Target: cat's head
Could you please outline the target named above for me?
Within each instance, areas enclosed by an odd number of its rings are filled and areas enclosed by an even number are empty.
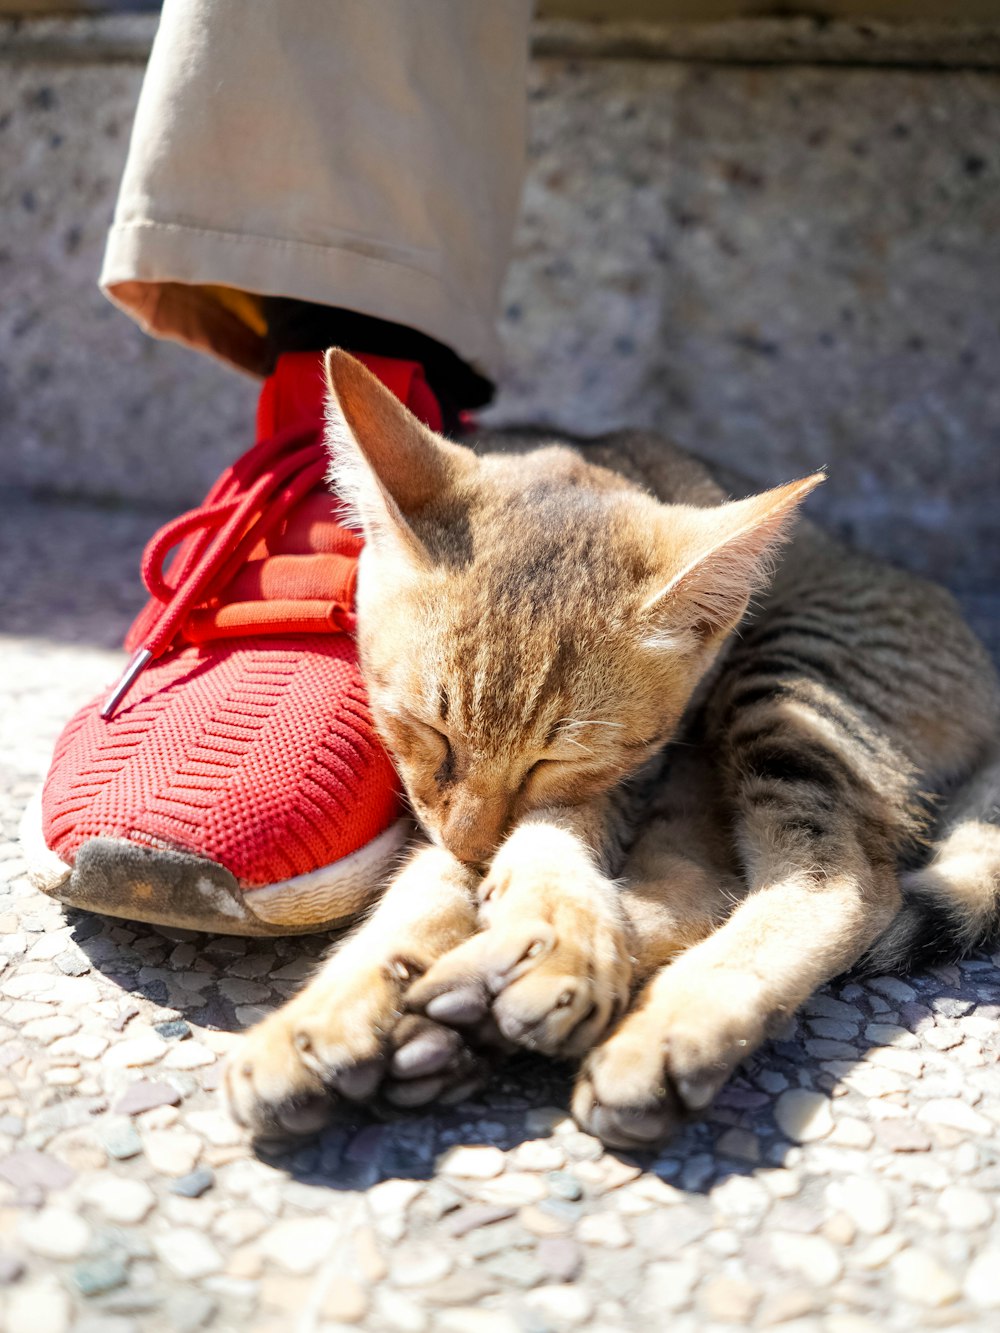
[[[821,478],[809,478],[749,499],[705,509],[663,504],[566,447],[550,446],[528,454],[478,456],[428,430],[360,364],[345,353],[331,349],[326,364],[330,393],[328,433],[334,490],[367,537],[358,576],[359,646],[375,722],[394,757],[415,811],[432,838],[464,860],[485,863],[512,821],[532,808],[579,803],[620,783],[670,738],[694,688],[768,576],[773,557],[798,503]]]

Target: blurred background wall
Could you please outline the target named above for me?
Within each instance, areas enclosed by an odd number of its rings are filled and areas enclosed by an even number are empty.
[[[803,6],[728,0],[543,0],[534,32],[529,178],[502,318],[508,368],[486,422],[547,424],[588,436],[628,422],[655,426],[695,450],[771,483],[827,464],[831,478],[812,506],[858,543],[951,584],[980,619],[994,607],[1000,562],[1000,7],[996,0],[830,0]],[[0,486],[130,503],[191,504],[246,441],[256,386],[193,353],[146,339],[96,292],[95,281],[157,8],[149,3],[0,2]]]

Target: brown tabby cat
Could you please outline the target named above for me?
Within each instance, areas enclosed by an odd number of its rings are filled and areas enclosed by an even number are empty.
[[[347,497],[367,536],[358,585],[362,659],[374,713],[426,834],[364,924],[342,944],[302,993],[251,1031],[227,1078],[233,1114],[260,1135],[316,1129],[343,1099],[406,1107],[466,1096],[496,1044],[583,1059],[572,1103],[578,1123],[611,1145],[638,1147],[663,1139],[685,1113],[705,1107],[735,1066],[822,983],[858,963],[881,970],[976,946],[995,928],[1000,900],[1000,686],[989,660],[944,591],[851,552],[804,524],[775,573],[776,554],[817,475],[732,503],[697,462],[657,437],[629,432],[576,449],[558,445],[482,456],[431,434],[350,356],[334,350],[327,357],[337,494]]]

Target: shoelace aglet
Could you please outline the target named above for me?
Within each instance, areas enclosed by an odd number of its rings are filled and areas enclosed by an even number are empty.
[[[152,652],[146,648],[142,648],[133,655],[119,680],[105,702],[100,713],[101,718],[106,720],[110,718],[134,681],[152,659]]]

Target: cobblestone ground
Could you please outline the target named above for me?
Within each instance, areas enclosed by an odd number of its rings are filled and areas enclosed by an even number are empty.
[[[115,647],[136,600],[137,549],[159,516],[19,501],[4,516],[0,692],[4,719],[0,814],[0,1325],[11,1333],[107,1333],[364,1328],[392,1333],[493,1333],[780,1327],[790,1333],[865,1333],[945,1326],[981,1330],[1000,1327],[1000,954],[906,978],[828,987],[726,1090],[708,1117],[651,1160],[609,1154],[566,1119],[567,1082],[559,1071],[536,1062],[516,1065],[481,1099],[441,1114],[335,1130],[283,1160],[259,1161],[217,1104],[221,1064],[241,1029],[296,990],[326,940],[250,941],[175,933],[63,911],[27,885],[15,837],[18,814],[45,770],[52,741],[69,710],[104,685],[119,661]]]

